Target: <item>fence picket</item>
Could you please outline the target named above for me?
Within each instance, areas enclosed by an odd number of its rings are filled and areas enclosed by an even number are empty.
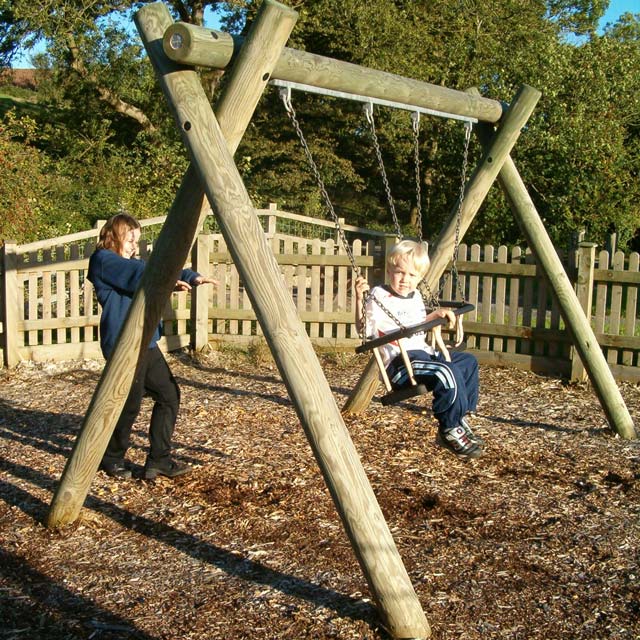
[[[531,327],[533,326],[532,321],[534,308],[533,305],[533,293],[535,278],[525,278],[523,285],[522,316],[522,326]],[[526,354],[531,354],[531,341],[529,338],[521,340],[520,347],[521,353]],[[529,250],[525,254],[525,264],[534,264],[533,257]]]
[[[66,314],[66,293],[67,289],[65,285],[66,279],[66,273],[62,270],[55,270],[55,279],[56,319],[63,319]],[[66,330],[62,327],[55,330],[56,344],[61,345],[66,343]],[[56,248],[56,263],[60,263],[64,261],[64,257],[65,249],[63,245]]]
[[[509,278],[509,295],[508,318],[508,325],[514,327],[521,326],[519,319],[519,312],[520,306],[519,302],[520,290],[520,278],[513,276]],[[517,265],[521,264],[522,256],[522,249],[519,247],[514,247],[512,251],[511,261],[512,265]],[[518,340],[514,339],[507,339],[507,352],[513,354],[517,354]]]
[[[42,320],[51,320],[52,316],[52,273],[48,271],[42,274]],[[42,334],[42,345],[52,345],[52,330],[49,328],[44,328]]]
[[[614,335],[619,335],[620,331],[623,288],[622,285],[612,284],[611,289],[611,297],[610,308],[609,325],[607,333]],[[616,252],[613,257],[612,265],[613,271],[624,271],[625,258],[623,252]],[[617,364],[618,358],[618,349],[608,349],[607,354],[607,361],[611,364]]]
[[[467,315],[467,321],[477,321],[479,317],[479,285],[480,279],[478,275],[472,274],[468,276],[469,284],[469,290],[468,301],[475,306],[474,310]],[[470,262],[480,263],[481,248],[478,244],[474,244],[471,246],[470,257]],[[470,348],[476,348],[477,340],[475,336],[472,335],[467,338],[467,346]],[[452,277],[447,279],[451,281]],[[452,282],[450,286],[454,286]],[[453,291],[451,295],[453,296]]]
[[[608,284],[601,282],[599,282],[596,287],[595,317],[593,323],[594,329],[596,333],[604,333],[605,328],[608,290]],[[609,269],[609,253],[605,250],[599,251],[598,260],[598,265],[600,269]]]
[[[495,325],[502,326],[505,324],[506,286],[506,277],[498,275],[496,279],[495,312]],[[497,253],[497,262],[503,265],[508,263],[508,250],[506,246],[499,246]],[[493,341],[493,351],[502,352],[504,347],[504,342],[502,338],[496,337]]]
[[[338,294],[337,305],[339,311],[347,311],[347,291],[350,290],[353,297],[353,286],[349,287],[350,280],[349,277],[349,267],[343,266],[338,266]],[[347,325],[344,323],[338,323],[336,329],[336,336],[338,340],[342,340],[346,338],[347,332]],[[340,256],[346,256],[346,251],[339,243],[338,247]]]
[[[322,310],[327,314],[334,312],[334,282],[335,266],[331,265],[326,265],[323,269],[324,276],[322,294]],[[333,332],[333,325],[329,321],[322,324],[322,336],[327,339],[331,339]],[[330,238],[325,242],[326,250],[326,255],[336,255],[336,248],[334,240]]]
[[[320,298],[321,294],[320,285],[320,281],[321,269],[319,265],[313,265],[309,267],[310,275],[310,298],[308,307],[311,312],[318,315],[320,310]],[[309,322],[308,335],[312,338],[318,338],[320,334],[320,326],[318,322]],[[322,254],[321,247],[321,240],[317,238],[311,242],[311,255],[318,256]]]
[[[536,282],[538,286],[536,309],[536,317],[535,326],[540,329],[546,328],[547,320],[547,309],[548,289],[546,280],[543,278],[536,278]],[[536,341],[534,344],[534,355],[539,356],[545,355],[546,343],[541,341]]]
[[[627,336],[635,336],[638,320],[638,287],[628,286],[626,292],[625,318],[624,321],[624,334]],[[630,254],[628,264],[628,271],[638,273],[640,269],[639,265],[640,261],[640,254],[634,252]],[[622,364],[628,366],[634,366],[634,352],[630,350],[622,350]],[[635,364],[640,365],[640,360]],[[638,358],[640,359],[640,353],[638,353]]]
[[[493,296],[493,279],[492,275],[485,275],[482,279],[482,286],[481,321],[487,324],[491,324]],[[494,262],[494,247],[490,245],[485,245],[484,250],[484,262],[491,264]],[[480,337],[480,349],[489,351],[491,347],[490,343],[491,339],[487,336]]]

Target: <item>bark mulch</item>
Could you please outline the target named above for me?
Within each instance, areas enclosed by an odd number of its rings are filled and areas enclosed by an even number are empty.
[[[0,638],[185,640],[303,638],[386,639],[386,635],[360,569],[277,370],[269,356],[257,349],[250,354],[228,351],[193,357],[186,353],[167,357],[182,389],[182,404],[175,436],[176,456],[194,466],[192,474],[175,479],[115,481],[98,471],[78,521],[56,532],[44,528],[49,505],[103,367],[100,362],[85,361],[43,365],[25,364],[0,376]],[[437,639],[640,639],[640,444],[612,436],[595,394],[588,384],[575,385],[517,370],[481,368],[481,402],[474,425],[487,442],[485,456],[466,463],[434,445],[435,426],[428,399],[385,408],[375,401],[363,415],[344,418],[433,631]],[[340,407],[355,383],[365,361],[354,356],[322,356],[322,364]],[[150,405],[146,400],[128,452],[136,475],[144,462]],[[640,386],[624,384],[620,388],[636,425],[640,425]]]

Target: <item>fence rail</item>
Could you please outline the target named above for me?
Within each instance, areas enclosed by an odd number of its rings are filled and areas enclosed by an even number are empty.
[[[584,372],[554,299],[531,253],[523,249],[462,244],[459,250],[457,283],[446,273],[440,297],[453,300],[461,290],[476,309],[464,319],[468,346],[483,363],[512,366],[584,380]],[[23,360],[42,361],[100,357],[98,329],[100,312],[91,284],[85,279],[89,256],[95,247],[99,229],[20,246],[6,241],[2,251],[0,342],[2,362],[9,367]],[[350,349],[360,343],[353,321],[354,298],[351,262],[340,243],[333,223],[279,211],[273,206],[258,213],[282,274],[284,284],[290,293],[311,340],[321,348]],[[199,349],[211,342],[249,342],[261,338],[261,331],[242,282],[221,235],[213,228],[199,234],[187,266],[217,279],[220,285],[174,294],[165,309],[162,348],[172,350],[191,345]],[[566,268],[616,380],[640,381],[640,322],[638,317],[639,255],[596,251],[595,244],[581,243]],[[394,239],[392,235],[344,225],[355,262],[372,285],[383,281],[385,252]],[[142,258],[148,254],[164,218],[143,221]]]

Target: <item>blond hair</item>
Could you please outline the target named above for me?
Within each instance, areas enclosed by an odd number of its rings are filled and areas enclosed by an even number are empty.
[[[386,261],[387,267],[396,266],[401,259],[406,259],[411,261],[414,267],[421,277],[424,277],[430,266],[430,259],[428,253],[428,242],[418,242],[411,240],[402,240],[392,247],[387,255]]]

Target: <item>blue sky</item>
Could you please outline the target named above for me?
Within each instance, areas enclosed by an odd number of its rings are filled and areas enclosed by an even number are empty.
[[[640,13],[640,0],[611,0],[608,9],[601,22],[601,27],[603,27],[608,23],[612,23],[616,21],[619,16],[626,12],[635,13]],[[13,68],[27,68],[32,66],[29,59],[31,54],[27,52],[15,58],[12,65]]]
[[[640,13],[640,4],[639,0],[611,0],[609,7],[601,22],[601,26],[603,26],[609,22],[615,22],[619,16],[625,13]]]

